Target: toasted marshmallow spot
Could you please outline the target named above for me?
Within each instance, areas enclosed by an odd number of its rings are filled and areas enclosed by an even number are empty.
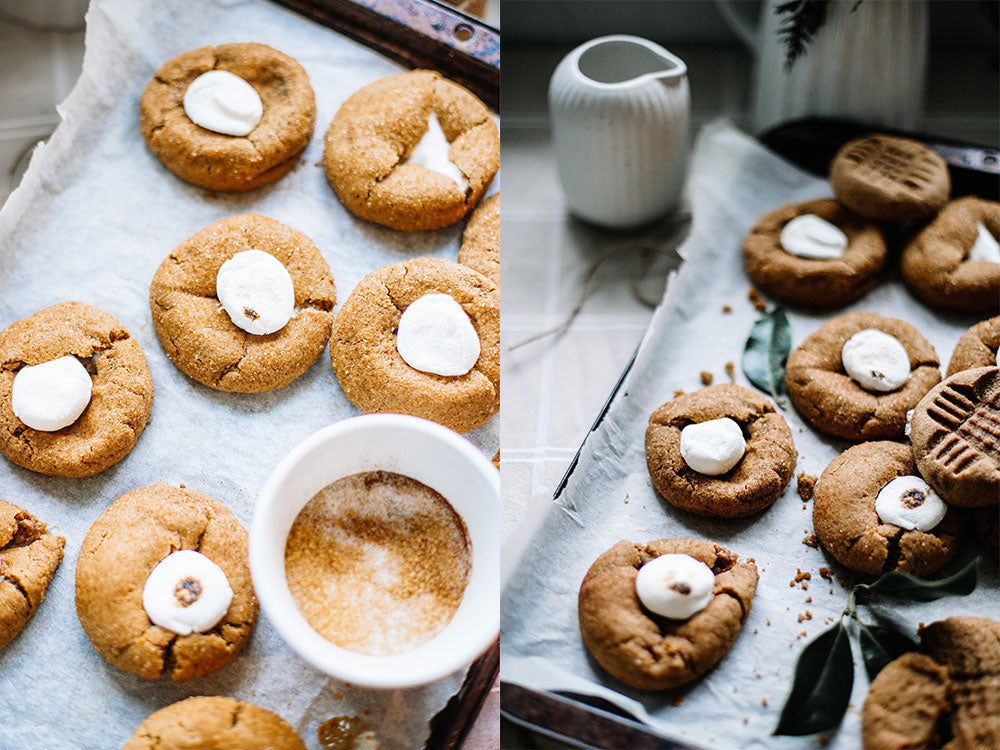
[[[84,366],[74,356],[65,356],[34,366],[24,366],[16,373],[12,388],[12,411],[29,428],[41,431],[52,432],[73,424],[87,407],[91,399],[93,381]]]
[[[446,376],[456,376],[466,374],[476,364],[481,352],[480,340],[469,317],[453,297],[447,294],[431,293],[422,296],[409,305],[401,315],[396,336],[396,346],[400,355],[409,366],[421,371]]]
[[[216,295],[220,303],[236,326],[250,333],[260,335],[273,333],[284,327],[293,315],[295,303],[293,282],[285,266],[271,254],[258,250],[248,250],[237,253],[222,264],[216,276]]]
[[[681,430],[680,445],[680,452],[686,464],[694,470],[702,474],[712,476],[724,474],[734,467],[742,458],[745,452],[746,442],[739,424],[729,417],[724,417],[686,426]]]
[[[233,593],[225,573],[205,555],[193,550],[179,550],[170,554],[158,563],[147,579],[143,591],[143,607],[153,623],[181,635],[210,630],[223,619],[233,599]]]
[[[711,569],[704,563],[686,554],[665,554],[652,559],[643,565],[638,572],[635,582],[636,593],[643,606],[650,611],[667,618],[680,620],[688,618],[705,608],[712,599],[715,576]]]
[[[863,388],[870,391],[885,392],[896,390],[908,380],[911,372],[909,356],[900,341],[889,334],[876,329],[865,329],[851,336],[842,348],[842,361],[845,371]]]
[[[977,237],[969,253],[967,260],[974,261],[982,261],[1000,264],[1000,244],[982,222],[977,222]]]
[[[263,104],[257,91],[246,81],[233,73],[222,70],[211,70],[197,77],[190,83],[183,96],[183,106],[188,118],[201,127],[222,134],[234,136],[246,136],[254,130],[262,118]]]
[[[468,181],[457,165],[448,157],[451,145],[444,134],[435,112],[432,111],[429,117],[427,130],[411,153],[402,163],[418,165],[447,176],[456,182],[460,190],[464,193],[468,187]]]
[[[907,530],[929,531],[937,526],[943,519],[947,511],[947,506],[921,477],[907,475],[895,478],[883,487],[875,499],[875,511],[883,523],[893,524]]]
[[[804,214],[794,218],[784,225],[780,235],[780,243],[783,250],[789,254],[808,259],[834,259],[843,257],[848,245],[848,236],[835,225],[813,214]]]

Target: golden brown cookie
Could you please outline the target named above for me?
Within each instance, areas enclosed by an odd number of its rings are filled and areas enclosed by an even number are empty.
[[[957,552],[964,534],[963,520],[954,508],[949,508],[942,521],[930,531],[908,530],[881,520],[875,509],[875,500],[882,488],[897,477],[919,475],[909,447],[901,443],[878,441],[853,446],[832,461],[818,480],[813,495],[813,524],[817,538],[837,561],[854,571],[875,576],[894,569],[925,577],[943,567]]]
[[[889,663],[872,682],[862,710],[862,742],[865,750],[968,750],[1000,747],[1000,623],[982,617],[952,617],[920,628],[923,653],[910,652]]]
[[[205,676],[223,667],[240,652],[255,627],[258,609],[247,560],[247,533],[238,520],[218,501],[192,490],[156,483],[133,491],[117,499],[91,526],[83,541],[76,569],[76,608],[81,625],[96,650],[117,668],[150,679],[168,675],[173,681]],[[223,619],[208,632],[180,635],[152,623],[143,607],[143,591],[147,577],[162,559],[181,548],[199,551],[223,570],[233,591],[232,603]]]
[[[185,52],[167,61],[158,69],[142,94],[139,105],[141,132],[150,150],[177,176],[191,183],[208,189],[231,192],[247,191],[277,180],[292,168],[311,138],[315,121],[315,101],[308,75],[299,63],[288,55],[260,43],[233,43],[212,47],[208,46]],[[210,70],[224,70],[239,76],[255,89],[263,104],[263,116],[258,125],[246,136],[230,136],[202,128],[189,119],[182,104],[185,91],[194,79]]]
[[[686,539],[663,539],[643,544],[622,540],[598,557],[587,572],[580,589],[578,603],[579,626],[586,647],[599,664],[615,678],[633,687],[646,690],[664,690],[689,682],[712,668],[732,647],[749,613],[758,578],[756,566],[752,560],[741,560],[730,551],[712,542]],[[671,553],[689,555],[710,567],[715,575],[713,597],[706,607],[685,620],[671,620],[651,613],[642,606],[635,589],[635,580],[639,569],[652,558]]]
[[[0,451],[16,465],[44,474],[68,477],[87,477],[101,472],[125,457],[132,450],[150,418],[153,400],[153,381],[144,356],[137,342],[117,319],[98,308],[78,302],[65,302],[44,309],[10,325],[0,333]],[[25,425],[12,411],[12,388],[17,372],[25,365],[33,366],[67,355],[78,358],[91,375],[93,386],[90,404],[73,424],[53,432],[36,430]]]
[[[996,238],[1000,237],[1000,203],[969,196],[951,202],[906,246],[901,257],[901,270],[904,281],[911,292],[927,304],[940,309],[980,312],[996,312],[1000,307],[1000,264],[983,260],[969,260],[969,254],[977,238],[979,222]]]
[[[430,258],[418,258],[383,267],[367,275],[353,291],[337,315],[330,346],[331,361],[341,388],[352,403],[364,413],[394,412],[413,415],[435,421],[459,432],[471,430],[492,417],[499,410],[499,294],[496,286],[480,273],[452,261]],[[481,353],[473,368],[464,375],[444,376],[418,370],[408,365],[397,351],[395,337],[401,314],[415,300],[429,293],[444,293],[452,296],[468,315],[479,337]]]
[[[878,226],[851,213],[832,200],[823,199],[781,207],[759,219],[744,242],[743,253],[746,272],[755,285],[777,299],[805,307],[842,307],[858,299],[876,285],[886,258],[886,246],[882,231]],[[779,238],[785,225],[793,219],[804,215],[814,215],[834,225],[847,235],[848,245],[843,257],[835,259],[814,259],[799,257],[785,251]]]
[[[291,726],[278,715],[251,703],[220,696],[198,696],[177,702],[159,710],[147,717],[124,746],[122,750],[305,750],[306,746]]]
[[[786,368],[785,383],[790,397],[797,410],[814,427],[823,433],[856,441],[900,438],[904,433],[907,412],[940,380],[939,361],[933,346],[911,325],[903,321],[873,313],[855,312],[833,318],[805,339],[790,355]],[[907,381],[895,391],[874,392],[864,389],[847,374],[842,363],[842,347],[854,334],[867,329],[875,329],[893,336],[902,344],[910,358],[911,373]]]
[[[655,410],[650,417],[645,439],[647,466],[655,488],[672,505],[702,516],[733,518],[749,516],[773,504],[779,497],[793,474],[797,456],[790,429],[784,419],[766,398],[742,386],[728,383],[706,387],[692,393],[680,395]],[[681,430],[688,425],[728,416],[739,424],[746,440],[745,455],[735,467],[720,476],[704,475],[689,467],[680,453]]]
[[[1000,315],[980,322],[968,329],[959,340],[953,352],[947,371],[947,377],[964,370],[997,365],[1000,346]]]
[[[330,336],[336,293],[334,279],[326,262],[313,242],[304,234],[270,218],[255,214],[247,214],[217,221],[185,240],[164,259],[154,276],[150,289],[150,306],[155,329],[167,355],[182,372],[201,383],[217,390],[254,394],[285,386],[304,373],[322,352]],[[235,325],[216,297],[216,277],[222,264],[239,252],[253,249],[270,253],[285,266],[294,284],[296,312],[281,330],[265,335],[252,334]]]
[[[911,419],[911,437],[912,448],[920,473],[947,503],[967,507],[995,506],[1000,503],[1000,387],[1000,368],[993,366],[962,371],[948,378],[924,396],[917,405]]]
[[[937,212],[945,205],[950,194],[950,177],[944,160],[931,149],[913,140],[879,134],[874,134],[850,141],[840,149],[831,163],[829,179],[838,201],[853,212],[876,221],[905,221],[924,218]]]
[[[4,648],[20,632],[44,598],[48,586],[63,557],[65,537],[49,532],[45,524],[26,511],[0,499],[0,649]]]
[[[469,91],[432,71],[418,70],[385,77],[357,91],[340,107],[326,135],[324,161],[328,179],[343,204],[358,217],[401,230],[432,229],[450,225],[462,218],[481,198],[499,168],[499,132],[488,108]],[[450,145],[449,157],[464,174],[469,186],[464,193],[452,178],[417,165],[403,163],[426,132],[430,113],[434,112]]]
[[[500,281],[500,194],[498,193],[484,200],[474,211],[464,231],[463,242],[458,255],[458,262],[474,269],[490,279],[499,287]]]

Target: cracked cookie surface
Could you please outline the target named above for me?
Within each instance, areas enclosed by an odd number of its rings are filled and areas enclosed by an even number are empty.
[[[312,136],[315,122],[315,101],[308,75],[298,62],[281,52],[259,43],[232,43],[213,47],[203,47],[180,54],[164,63],[156,72],[144,91],[139,102],[141,132],[150,150],[178,177],[198,186],[218,191],[239,192],[250,190],[278,179],[292,168]],[[183,98],[189,83],[209,70],[224,70],[239,76],[255,89],[263,104],[263,115],[259,124],[246,136],[230,136],[202,128],[189,119],[184,109]]]
[[[842,307],[861,297],[875,286],[886,260],[886,247],[882,231],[878,226],[851,213],[832,200],[822,199],[778,208],[759,219],[743,243],[743,255],[747,275],[759,288],[776,298],[794,304],[810,307]],[[834,259],[812,259],[799,257],[784,251],[780,238],[784,226],[797,217],[812,214],[832,224],[847,235],[848,244],[843,257]]]
[[[500,194],[498,193],[484,200],[474,211],[463,233],[463,242],[458,255],[458,262],[479,272],[489,278],[499,287],[500,279]]]
[[[901,476],[919,476],[910,448],[904,444],[887,441],[863,443],[852,447],[833,460],[820,477],[813,493],[813,523],[816,535],[827,551],[842,564],[854,571],[875,576],[894,569],[925,577],[943,567],[957,552],[964,536],[964,522],[955,509],[949,508],[941,522],[929,531],[905,530],[896,525],[882,522],[875,510],[875,500],[881,489],[892,480]]]
[[[499,293],[495,284],[478,272],[452,261],[430,258],[419,258],[378,268],[363,278],[343,305],[336,319],[330,346],[331,363],[343,392],[356,407],[366,413],[401,413],[426,418],[461,432],[473,429],[492,417],[499,410],[499,359],[500,339]],[[415,300],[431,292],[451,295],[469,317],[480,341],[480,356],[471,370],[460,376],[443,376],[417,370],[403,360],[396,348],[396,332],[401,314]]]
[[[952,354],[947,371],[948,377],[964,370],[997,365],[997,353],[1000,348],[1000,315],[980,322],[968,329],[958,341]]]
[[[807,337],[790,355],[786,367],[785,384],[791,400],[800,414],[820,432],[854,441],[891,439],[903,437],[907,413],[941,379],[938,356],[933,347],[912,325],[901,320],[872,313],[855,312],[833,318]],[[868,328],[879,330],[895,337],[905,349],[910,359],[911,375],[901,387],[893,391],[875,393],[864,389],[847,374],[842,363],[842,346],[855,334]]]
[[[326,133],[324,163],[328,180],[342,203],[358,217],[400,230],[424,230],[447,226],[459,220],[478,203],[499,168],[500,147],[499,132],[488,108],[473,93],[432,71],[418,70],[382,78],[354,93],[339,109]],[[449,156],[469,182],[465,193],[452,178],[418,165],[402,164],[425,134],[432,111],[436,115],[450,145]]]
[[[247,533],[241,524],[221,503],[201,493],[164,484],[151,484],[120,497],[92,524],[83,541],[76,569],[76,608],[80,623],[95,649],[115,667],[151,680],[164,675],[175,681],[208,675],[228,664],[243,648],[255,625],[258,609],[247,560]],[[234,595],[225,617],[209,631],[181,636],[151,622],[143,606],[142,597],[146,579],[160,561],[179,548],[199,551],[224,571]]]
[[[656,490],[675,507],[703,516],[732,518],[749,516],[773,504],[781,494],[793,474],[797,456],[789,426],[766,398],[742,386],[728,383],[706,387],[692,393],[680,395],[660,407],[650,416],[645,439],[647,467]],[[727,416],[739,424],[747,441],[744,456],[730,471],[718,476],[704,475],[689,467],[680,453],[680,434],[685,426]]]
[[[216,221],[183,242],[162,261],[150,286],[150,306],[155,329],[167,355],[182,372],[205,385],[222,391],[256,393],[284,387],[303,374],[322,352],[330,336],[336,293],[333,275],[317,247],[306,235],[270,218],[252,213]],[[266,336],[249,333],[235,325],[216,298],[216,276],[223,263],[237,253],[253,249],[269,253],[284,265],[293,281],[296,312],[283,328]]]
[[[97,474],[124,458],[133,448],[149,420],[153,402],[153,383],[150,371],[139,345],[117,319],[98,308],[78,302],[65,302],[44,309],[10,325],[0,333],[0,452],[17,465],[43,474],[79,478]],[[76,356],[90,373],[93,385],[90,403],[74,423],[57,431],[47,432],[29,428],[13,413],[12,388],[18,370],[25,365],[33,366],[67,355]]]
[[[291,726],[278,715],[251,703],[220,696],[200,696],[186,699],[162,708],[147,717],[124,746],[122,750],[305,750],[306,746]]]
[[[0,650],[7,646],[23,628],[44,598],[47,588],[62,559],[65,542],[64,537],[48,531],[45,524],[26,511],[0,499]]]
[[[587,649],[603,668],[617,679],[633,687],[646,690],[664,690],[689,682],[712,668],[730,649],[738,636],[749,612],[758,579],[756,564],[751,560],[741,560],[730,551],[713,542],[687,539],[662,539],[644,544],[622,540],[598,557],[588,571],[581,585],[578,600],[579,626]],[[706,564],[715,574],[713,597],[706,607],[685,620],[671,620],[651,613],[643,607],[635,591],[635,578],[643,564],[662,554],[686,554]]]

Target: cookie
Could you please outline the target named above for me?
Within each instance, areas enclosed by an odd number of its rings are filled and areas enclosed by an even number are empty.
[[[44,309],[10,325],[0,333],[0,452],[18,466],[43,474],[79,478],[97,474],[124,458],[132,450],[150,418],[153,401],[153,381],[144,356],[137,342],[117,319],[100,309],[80,302],[65,302]],[[24,366],[35,366],[64,356],[74,356],[85,366],[93,382],[89,405],[71,425],[50,432],[30,428],[14,413],[12,395],[14,380]]]
[[[931,149],[913,140],[879,134],[873,134],[848,142],[837,153],[831,163],[829,179],[837,200],[847,208],[861,216],[877,221],[906,221],[926,218],[943,208],[949,198],[951,186],[947,166],[942,158]]]
[[[853,446],[832,461],[821,475],[813,493],[813,525],[817,537],[827,551],[839,562],[854,571],[874,576],[893,570],[902,570],[918,576],[928,576],[946,564],[957,552],[963,537],[963,520],[955,509],[949,508],[941,521],[929,531],[906,529],[881,519],[876,511],[876,498],[884,487],[896,478],[917,476],[917,469],[910,448],[904,444],[878,440]]]
[[[463,242],[458,255],[458,262],[474,269],[490,279],[499,287],[500,281],[500,194],[498,193],[484,200],[474,211],[464,231]]]
[[[907,288],[924,303],[939,309],[978,312],[996,312],[1000,307],[1000,252],[993,255],[994,260],[971,258],[970,254],[980,235],[980,225],[993,239],[994,246],[1000,234],[1000,203],[969,196],[950,202],[905,248],[901,257],[901,273]]]
[[[920,628],[923,653],[910,652],[889,663],[872,682],[862,710],[862,742],[864,750],[914,750],[940,748],[951,750],[1000,747],[1000,626],[999,622],[979,617],[952,617]]]
[[[980,322],[968,329],[959,340],[953,352],[947,371],[948,377],[964,370],[998,365],[998,350],[1000,350],[1000,315]]]
[[[150,306],[155,329],[166,354],[182,372],[206,386],[226,392],[257,393],[287,386],[309,368],[322,352],[330,336],[336,293],[332,272],[314,243],[304,234],[270,218],[252,213],[216,221],[181,243],[162,261],[150,285]],[[218,300],[216,280],[221,266],[235,254],[250,250],[263,251],[278,259],[292,278],[295,312],[281,330],[268,334],[253,334],[236,325]]]
[[[324,163],[328,180],[342,203],[358,217],[399,230],[423,230],[447,226],[461,219],[481,198],[499,168],[499,132],[488,108],[469,91],[432,71],[418,70],[382,78],[356,92],[340,107],[326,135]],[[404,163],[428,130],[432,112],[450,145],[448,157],[469,183],[464,190],[454,178],[416,164]]]
[[[687,683],[708,671],[729,651],[739,634],[749,612],[758,579],[756,566],[752,560],[741,560],[730,551],[712,542],[686,539],[662,539],[645,544],[621,540],[594,561],[582,582],[578,602],[579,624],[584,643],[590,653],[607,672],[625,684],[644,690],[663,690]],[[664,554],[685,554],[709,566],[716,578],[708,605],[685,620],[671,620],[654,614],[644,608],[637,595],[635,582],[639,569],[648,561]]]
[[[164,675],[175,681],[208,675],[229,663],[243,648],[255,625],[258,609],[247,560],[248,536],[242,525],[220,502],[194,491],[158,483],[137,489],[119,498],[95,520],[83,540],[76,570],[76,608],[80,623],[95,649],[115,667],[151,680]],[[208,631],[180,635],[151,621],[143,604],[143,593],[148,576],[161,561],[176,550],[197,550],[222,570],[234,594],[224,618]]]
[[[996,564],[1000,564],[1000,510],[995,506],[986,506],[974,509],[974,524],[981,543],[987,554],[987,559]]]
[[[743,254],[746,273],[755,285],[775,298],[793,304],[808,307],[842,307],[860,298],[877,284],[886,259],[886,247],[882,230],[875,224],[851,213],[832,200],[824,199],[781,207],[759,219],[743,243]],[[782,245],[782,232],[793,219],[811,215],[830,223],[846,236],[846,247],[840,257],[819,258],[801,257],[785,250]]]
[[[64,537],[48,531],[47,526],[28,512],[8,502],[0,500],[0,650],[8,645],[23,628],[44,598],[48,586],[62,559],[65,542]]]
[[[967,507],[995,506],[1000,503],[1000,368],[993,366],[962,371],[948,378],[924,396],[916,407],[912,416],[910,437],[914,456],[921,475],[950,504]]]
[[[785,384],[792,402],[801,415],[820,432],[854,441],[891,439],[903,437],[907,413],[940,380],[939,361],[933,346],[911,325],[903,321],[873,313],[855,312],[833,318],[806,338],[791,354],[786,365]],[[846,373],[841,351],[852,336],[867,329],[874,329],[895,337],[908,354],[911,371],[905,382],[895,390],[883,392],[868,391]]]
[[[650,417],[645,439],[647,465],[654,487],[671,505],[702,516],[733,518],[749,516],[773,504],[781,494],[793,474],[797,456],[790,429],[784,419],[766,398],[742,386],[728,383],[706,387],[692,393],[680,395],[655,410]],[[681,432],[687,425],[728,417],[737,423],[745,438],[745,452],[740,462],[722,475],[710,476],[699,472],[689,466],[681,452]]]
[[[306,746],[291,726],[278,715],[251,703],[220,696],[198,696],[179,701],[157,711],[146,718],[124,746],[123,750],[237,750],[305,750]]]
[[[248,191],[279,179],[293,167],[312,136],[315,122],[315,101],[308,75],[301,65],[288,55],[260,43],[233,43],[212,47],[208,46],[182,53],[164,63],[146,87],[139,101],[140,130],[149,148],[171,172],[187,182],[213,190],[232,192]],[[262,101],[263,113],[259,122],[247,136],[228,135],[201,127],[191,120],[184,107],[184,96],[190,84],[204,73],[217,70],[230,72],[250,84]]]
[[[330,346],[331,361],[341,388],[350,401],[364,413],[392,412],[414,415],[440,423],[458,432],[470,431],[492,417],[499,410],[499,291],[491,281],[477,272],[455,262],[430,258],[418,258],[383,267],[367,275],[355,288],[337,315]],[[403,312],[415,301],[429,294],[449,294],[467,315],[479,339],[480,353],[473,367],[464,374],[449,376],[423,371],[407,364],[397,349],[397,332]]]

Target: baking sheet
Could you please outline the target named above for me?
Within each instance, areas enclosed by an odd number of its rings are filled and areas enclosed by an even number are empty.
[[[230,665],[210,677],[178,683],[145,680],[115,669],[93,650],[79,625],[74,608],[74,568],[82,538],[94,519],[122,494],[155,481],[183,484],[221,500],[248,527],[257,490],[281,457],[298,441],[329,423],[358,413],[340,392],[326,352],[290,387],[260,395],[226,394],[202,386],[180,373],[166,357],[153,331],[148,304],[148,286],[161,260],[182,240],[217,219],[253,210],[286,223],[312,237],[332,268],[341,304],[364,274],[383,265],[423,255],[456,259],[463,224],[432,232],[401,233],[358,220],[339,204],[322,170],[322,136],[341,103],[360,86],[402,69],[369,49],[283,9],[261,1],[94,0],[89,15],[83,76],[59,111],[64,120],[48,144],[36,152],[23,182],[0,213],[0,326],[68,298],[95,305],[117,316],[141,345],[151,368],[156,389],[152,420],[129,457],[96,477],[82,480],[43,477],[0,460],[0,495],[57,527],[67,537],[66,554],[45,599],[22,633],[0,653],[0,748],[95,749],[121,746],[148,713],[190,695],[230,695],[276,711],[300,731],[310,748],[316,748],[315,724],[333,715],[362,716],[378,733],[382,748],[414,748],[424,744],[430,719],[462,685],[462,672],[420,690],[369,692],[330,680],[294,656],[262,614],[248,646]],[[241,196],[211,193],[178,180],[147,150],[138,130],[137,100],[156,67],[171,56],[200,45],[257,40],[294,55],[309,73],[317,100],[316,134],[297,166],[277,183]],[[490,457],[500,443],[495,419],[467,436]]]
[[[528,536],[527,550],[505,585],[501,606],[501,679],[536,689],[561,690],[607,698],[666,735],[708,747],[820,747],[818,739],[770,737],[790,685],[795,661],[806,642],[834,622],[846,602],[846,588],[818,576],[820,566],[850,574],[823,551],[801,543],[812,531],[811,504],[800,501],[793,480],[775,505],[753,518],[730,520],[700,518],[669,506],[651,487],[644,456],[644,434],[649,414],[677,391],[701,388],[700,371],[713,372],[716,382],[726,382],[725,362],[735,363],[737,384],[750,385],[739,371],[743,345],[757,313],[747,299],[749,283],[742,269],[742,239],[759,216],[783,204],[831,196],[829,185],[788,164],[727,123],[717,123],[704,129],[696,145],[687,190],[693,216],[692,231],[679,251],[685,262],[655,313],[629,378],[598,430],[591,435],[559,501],[510,536],[514,540]],[[687,687],[663,692],[640,692],[615,681],[590,659],[579,635],[576,593],[592,560],[620,539],[643,541],[667,537],[710,538],[757,562],[760,578],[751,611],[735,646],[711,672]],[[869,310],[905,319],[915,325],[935,346],[944,368],[958,338],[976,318],[937,314],[908,295],[895,273],[888,280],[848,310]],[[915,632],[917,624],[957,614],[995,615],[998,594],[997,567],[987,562],[975,594],[926,604],[879,607]],[[791,407],[782,410],[792,429],[799,456],[796,469],[816,476],[850,443],[818,436]],[[856,653],[857,672],[851,706],[839,732],[826,747],[851,749],[859,745],[859,715],[868,684]],[[794,347],[831,315],[789,312]],[[972,539],[941,575],[948,574],[982,551]],[[789,585],[800,569],[812,573],[807,588]]]

